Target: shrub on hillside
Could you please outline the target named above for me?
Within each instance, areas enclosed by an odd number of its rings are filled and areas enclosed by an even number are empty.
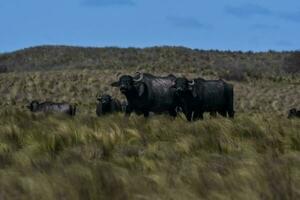
[[[298,51],[291,54],[291,55],[284,59],[284,64],[283,69],[286,73],[290,73],[292,74],[296,73],[300,73],[300,51]]]
[[[220,75],[220,78],[230,81],[245,81],[247,80],[247,76],[245,72],[242,68],[238,67],[233,67],[228,70],[224,72]]]
[[[0,73],[4,73],[8,72],[8,68],[4,65],[0,65]]]

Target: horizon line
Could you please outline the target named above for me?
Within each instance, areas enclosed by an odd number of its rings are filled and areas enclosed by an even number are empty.
[[[112,46],[106,45],[101,46],[93,45],[83,45],[63,44],[42,44],[38,45],[35,45],[22,48],[14,49],[15,50],[1,51],[0,49],[0,55],[3,54],[8,54],[15,53],[17,52],[35,48],[48,47],[60,47],[81,48],[91,48],[98,49],[96,48],[103,49],[107,48],[128,49],[132,48],[136,49],[140,49],[159,48],[183,48],[192,50],[197,51],[211,51],[230,52],[234,52],[251,53],[249,52],[256,53],[263,53],[274,52],[278,53],[287,52],[296,52],[300,51],[300,47],[299,49],[281,50],[268,49],[262,50],[254,50],[248,49],[250,50],[232,49],[223,49],[209,48],[211,49],[205,48],[195,48],[182,45],[162,45],[144,46],[124,46],[110,45]]]

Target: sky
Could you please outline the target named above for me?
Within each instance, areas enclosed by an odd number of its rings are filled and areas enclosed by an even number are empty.
[[[166,0],[0,0],[0,53],[7,52],[38,45],[65,45],[103,47],[109,46],[120,47],[145,47],[169,45],[201,49],[235,50],[248,51],[264,51],[273,50],[277,51],[288,50],[300,50],[300,0]]]

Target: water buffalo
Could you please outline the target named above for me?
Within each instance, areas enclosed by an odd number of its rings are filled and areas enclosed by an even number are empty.
[[[66,103],[60,103],[46,102],[40,103],[37,101],[33,101],[26,107],[32,112],[53,112],[64,113],[73,116],[75,116],[76,112],[76,107],[77,106]]]
[[[156,76],[146,73],[140,73],[134,76],[126,75],[121,76],[118,80],[110,85],[114,87],[119,87],[122,94],[124,94],[127,100],[128,104],[126,107],[125,115],[128,116],[133,112],[139,115],[142,114],[146,117],[148,117],[150,112],[157,114],[168,112],[170,115],[175,117],[177,115],[176,110],[176,105],[174,101],[174,93],[170,88],[173,84],[176,78],[176,77],[172,75],[161,77]]]
[[[220,113],[223,116],[228,116],[232,118],[234,117],[233,100],[233,85],[226,83],[222,80],[205,80],[201,78],[198,78],[191,81],[183,77],[176,79],[172,89],[175,89],[175,93],[177,105],[182,108],[185,115],[188,121],[202,119],[204,112],[209,112],[213,115],[216,115],[216,112]]]
[[[293,108],[289,110],[288,114],[288,118],[300,118],[300,110],[295,109],[297,108]]]
[[[97,97],[98,102],[97,106],[96,111],[97,116],[100,116],[115,112],[121,112],[122,110],[122,106],[119,100],[118,99],[114,99],[109,95],[105,94],[100,97]]]

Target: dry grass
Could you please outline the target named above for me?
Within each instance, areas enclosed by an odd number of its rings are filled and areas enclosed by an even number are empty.
[[[64,101],[78,104],[82,112],[95,112],[96,98],[97,93],[108,93],[122,99],[118,90],[111,87],[109,84],[116,80],[116,74],[120,73],[125,74],[125,73],[134,74],[134,70],[129,71],[121,70],[65,70],[63,71],[31,72],[21,73],[12,73],[0,74],[0,92],[1,96],[0,105],[8,107],[21,107],[34,99],[41,100],[60,101]],[[232,82],[235,87],[235,108],[237,112],[258,112],[284,114],[292,107],[300,106],[300,77],[292,77],[286,76],[279,79],[270,80],[268,79],[250,80],[246,82]],[[190,71],[183,72],[174,72],[174,74],[179,76],[184,75],[188,77],[218,78],[215,76],[210,76],[199,73],[195,74]],[[155,72],[153,73],[166,75],[168,73]]]
[[[290,120],[286,119],[286,111],[291,107],[300,106],[300,90],[299,77],[282,77],[272,80],[262,79],[243,82],[234,82],[237,117],[233,120],[221,118],[211,119],[207,116],[205,120],[189,123],[181,116],[174,120],[166,116],[155,116],[147,120],[134,115],[129,119],[124,119],[121,113],[97,119],[95,114],[96,96],[98,92],[107,92],[119,97],[119,92],[109,86],[117,73],[131,73],[135,71],[95,70],[56,71],[23,73],[9,73],[0,75],[0,152],[0,199],[149,199],[300,199],[300,121],[296,119]],[[78,104],[79,114],[73,118],[61,115],[31,114],[23,106],[32,99],[70,102]],[[200,76],[189,71],[174,74],[191,77]]]
[[[9,110],[1,112],[0,137],[0,193],[1,199],[300,199],[300,193],[300,158],[300,124],[298,120],[288,120],[284,118],[267,115],[257,114],[250,117],[245,114],[241,114],[233,121],[224,118],[210,119],[193,123],[189,123],[180,118],[173,120],[165,116],[152,117],[148,120],[133,116],[129,120],[120,115],[115,115],[102,118],[98,118],[85,115],[69,118],[59,115],[33,115],[27,112]]]

